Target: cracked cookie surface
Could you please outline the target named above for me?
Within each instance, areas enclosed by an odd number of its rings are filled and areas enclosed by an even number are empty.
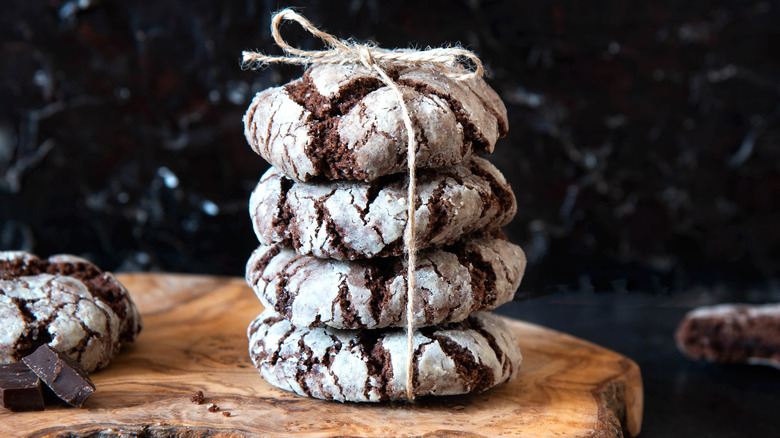
[[[407,178],[404,174],[390,175],[373,182],[337,180],[333,181],[301,183],[285,177],[278,169],[271,167],[263,176],[251,196],[249,209],[256,235],[263,245],[278,243],[294,248],[299,254],[345,260],[401,255],[404,250],[403,236],[407,225]],[[463,236],[480,230],[497,228],[507,224],[516,213],[516,202],[510,187],[499,171],[486,160],[472,155],[461,164],[442,169],[419,171],[417,179],[418,206],[415,211],[417,227],[416,239],[418,249],[453,243]]]
[[[46,344],[74,358],[89,372],[106,366],[118,352],[122,343],[134,341],[141,329],[140,316],[126,289],[109,273],[104,273],[89,261],[71,255],[59,255],[44,259],[22,252],[7,251],[0,253],[0,325],[3,329],[0,333],[0,363],[12,363],[31,353],[40,345]]]
[[[372,181],[382,176],[405,171],[407,166],[407,133],[396,97],[381,81],[376,73],[360,65],[321,65],[311,66],[302,77],[283,86],[266,89],[256,95],[244,117],[245,137],[256,152],[291,179],[304,182],[319,175],[332,179],[353,179]],[[401,89],[410,112],[418,145],[416,163],[419,168],[436,168],[454,165],[473,153],[491,153],[497,139],[507,133],[507,110],[496,93],[481,78],[456,80],[431,67],[413,67],[389,72]]]
[[[251,323],[248,329],[250,357],[262,376],[272,385],[302,395],[329,400],[363,402],[377,402],[405,398],[407,367],[407,339],[404,329],[354,330],[341,330],[330,328],[300,328],[271,310],[266,310]],[[416,396],[461,394],[481,392],[515,378],[521,361],[520,349],[514,334],[497,315],[480,311],[460,322],[420,328],[414,335],[413,374],[414,391]]]
[[[266,308],[271,308],[299,327],[326,326],[343,329],[394,327],[406,325],[406,268],[403,256],[351,261],[336,261],[301,255],[279,244],[269,246],[262,245],[254,251],[247,264],[246,280]],[[471,313],[493,309],[512,299],[524,273],[526,260],[521,248],[505,240],[503,236],[465,239],[450,246],[422,251],[417,256],[415,308],[415,325],[419,327],[464,320]]]
[[[680,323],[675,333],[675,339],[678,349],[691,359],[722,362],[745,363],[767,365],[780,369],[780,303],[758,305],[736,304],[723,304],[699,307],[689,312]]]

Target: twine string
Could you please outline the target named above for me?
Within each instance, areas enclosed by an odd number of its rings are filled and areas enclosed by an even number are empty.
[[[377,47],[372,44],[359,44],[349,40],[340,40],[334,36],[316,28],[305,18],[291,9],[284,9],[273,16],[271,26],[272,36],[275,42],[286,54],[281,56],[269,56],[259,52],[242,51],[242,63],[245,68],[256,69],[262,68],[270,64],[288,64],[309,65],[318,63],[331,64],[354,64],[359,63],[368,67],[378,63],[388,66],[435,65],[442,69],[449,76],[459,80],[480,77],[484,74],[483,64],[476,54],[460,47],[451,47],[429,48],[425,50],[403,49],[390,50]],[[308,32],[324,42],[328,48],[327,50],[302,50],[289,45],[280,34],[281,23],[291,21],[298,23]],[[366,63],[368,59],[372,60],[370,65]]]
[[[295,64],[300,65],[323,64],[360,64],[377,73],[384,84],[390,88],[399,104],[407,135],[408,190],[406,199],[408,223],[404,235],[404,240],[407,259],[407,306],[406,310],[407,356],[406,396],[409,401],[414,401],[413,373],[414,361],[414,293],[416,289],[416,278],[415,273],[417,249],[416,234],[416,154],[417,146],[413,124],[406,101],[400,88],[387,72],[390,68],[427,65],[434,65],[443,71],[445,75],[457,80],[463,80],[482,76],[484,72],[482,63],[474,53],[460,47],[431,48],[424,50],[402,49],[391,50],[379,48],[372,44],[358,44],[350,40],[341,40],[314,27],[307,19],[290,9],[285,9],[274,14],[271,24],[271,30],[274,41],[285,52],[284,56],[269,56],[258,52],[242,51],[244,68],[258,69],[273,64]],[[302,50],[289,45],[282,37],[280,31],[281,24],[286,21],[294,21],[301,25],[304,29],[324,42],[329,50]]]

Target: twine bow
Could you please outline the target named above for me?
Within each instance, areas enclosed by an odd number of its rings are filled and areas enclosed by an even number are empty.
[[[319,64],[361,64],[372,69],[377,64],[382,64],[386,68],[390,66],[435,65],[440,68],[449,76],[455,79],[466,79],[480,77],[485,73],[482,63],[475,53],[459,47],[430,48],[425,50],[403,49],[390,50],[377,47],[372,44],[358,44],[350,40],[340,40],[333,36],[314,27],[308,20],[291,9],[285,9],[274,14],[271,24],[272,35],[275,42],[287,55],[281,56],[269,56],[258,52],[242,51],[243,60],[242,65],[247,68],[256,69],[277,63],[304,65]],[[293,21],[299,23],[305,30],[322,40],[330,48],[327,50],[303,50],[291,46],[281,37],[280,28],[283,21]],[[467,61],[471,61],[471,67]]]
[[[407,199],[407,210],[408,224],[404,236],[407,258],[407,319],[406,323],[408,360],[407,365],[406,394],[408,401],[414,401],[413,375],[414,335],[414,292],[416,288],[415,268],[416,264],[416,221],[414,212],[416,203],[416,151],[417,147],[413,125],[407,104],[399,87],[386,71],[393,67],[401,67],[431,65],[437,67],[446,75],[457,80],[463,80],[481,77],[484,73],[483,65],[478,57],[472,52],[460,47],[432,48],[424,50],[402,49],[389,50],[377,47],[373,44],[358,44],[350,40],[340,40],[333,36],[314,27],[308,20],[291,9],[285,9],[274,14],[271,24],[272,35],[276,44],[285,52],[285,56],[270,56],[256,52],[244,51],[242,64],[245,68],[258,69],[273,64],[292,64],[301,65],[324,64],[360,64],[377,73],[384,84],[391,89],[399,103],[407,134],[407,157],[409,181]],[[304,29],[324,42],[330,49],[318,51],[302,50],[291,46],[281,37],[280,28],[283,21],[293,21],[299,23]]]

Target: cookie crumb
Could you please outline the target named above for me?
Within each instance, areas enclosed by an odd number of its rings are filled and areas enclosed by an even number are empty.
[[[229,411],[224,411],[223,410],[222,415],[226,417],[230,417],[231,416],[231,412]]]
[[[216,404],[212,403],[208,405],[207,410],[210,412],[216,412],[220,409],[219,408]]]
[[[190,399],[193,404],[195,404],[199,405],[203,403],[205,397],[202,391],[197,391]]]

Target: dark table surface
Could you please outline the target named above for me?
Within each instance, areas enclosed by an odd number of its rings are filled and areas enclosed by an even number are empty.
[[[780,370],[764,366],[728,365],[690,361],[676,349],[673,337],[676,327],[687,311],[699,305],[736,300],[750,302],[750,295],[700,290],[663,296],[633,292],[567,292],[551,293],[532,300],[508,303],[499,309],[499,313],[574,335],[620,353],[632,359],[640,366],[644,388],[644,418],[641,437],[780,437]]]

